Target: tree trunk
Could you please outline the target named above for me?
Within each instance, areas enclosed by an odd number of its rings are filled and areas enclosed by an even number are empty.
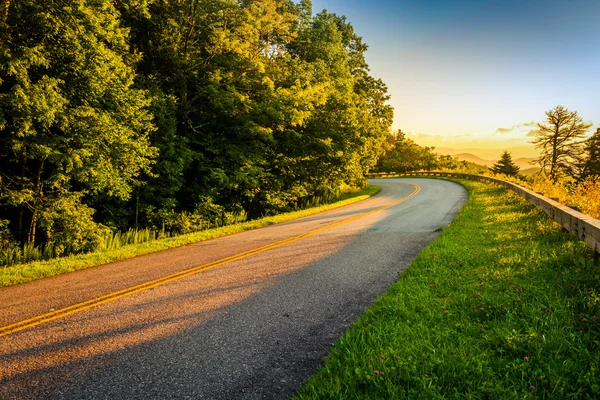
[[[29,237],[28,239],[29,243],[34,244],[35,242],[37,225],[38,211],[41,206],[43,195],[41,179],[42,174],[44,166],[44,160],[42,160],[39,167],[38,171],[36,175],[36,181],[37,197],[34,201],[34,204],[32,212],[32,217],[30,226]]]
[[[32,215],[31,224],[30,224],[28,240],[29,243],[33,244],[35,243],[37,224],[37,209],[34,209]]]
[[[550,176],[553,181],[556,181],[555,174],[557,159],[557,154],[558,150],[557,150],[559,130],[559,125],[557,124],[556,126],[552,144],[552,158],[551,165]]]
[[[24,211],[24,207],[21,203],[18,207],[18,211],[16,225],[17,225],[16,230],[16,237],[19,242],[23,242],[23,227]]]
[[[17,240],[22,243],[25,241],[23,228],[24,214],[24,205],[22,202],[18,207],[17,222],[16,220],[17,226],[17,230],[16,234],[17,236]],[[22,181],[24,181],[26,170],[24,156],[20,161],[20,176]]]

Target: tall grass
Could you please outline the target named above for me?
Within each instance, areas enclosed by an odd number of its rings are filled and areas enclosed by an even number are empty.
[[[360,191],[347,188],[341,192],[305,199],[294,207],[296,211],[250,221],[245,212],[237,214],[228,214],[222,218],[216,218],[212,221],[192,216],[182,215],[178,231],[146,229],[130,229],[124,232],[116,232],[107,234],[95,252],[84,254],[77,254],[69,249],[60,257],[56,257],[56,252],[53,246],[34,246],[28,243],[21,247],[7,246],[0,248],[0,266],[4,267],[0,272],[0,287],[58,274],[135,256],[225,235],[309,215],[365,199],[377,193],[380,189],[372,185]],[[53,266],[43,264],[53,263]]]
[[[159,230],[145,228],[143,229],[132,229],[122,232],[110,232],[105,236],[100,244],[95,250],[100,252],[110,250],[115,250],[128,245],[146,243],[166,238],[177,236],[179,232],[170,232],[163,229]],[[10,247],[0,250],[0,265],[4,267],[36,261],[45,260],[50,260],[56,258],[56,252],[53,245],[34,245],[29,242],[20,247]],[[185,233],[192,233],[247,221],[247,217],[246,213],[241,213],[224,219],[218,219],[213,222],[203,220],[195,222],[193,226],[187,229]],[[63,254],[65,256],[77,254],[68,247]]]
[[[523,179],[498,175],[497,178],[508,180],[516,183],[527,188],[575,209],[594,218],[600,219],[600,176],[591,176],[580,182],[568,179],[560,181],[552,181],[549,177],[542,175],[536,175]]]

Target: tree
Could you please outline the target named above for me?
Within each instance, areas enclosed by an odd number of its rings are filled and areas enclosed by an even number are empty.
[[[513,161],[511,155],[506,150],[502,155],[500,160],[493,165],[490,169],[493,173],[498,174],[502,174],[510,176],[515,176],[519,173],[520,169]]]
[[[105,229],[92,219],[94,210],[85,204],[85,197],[101,194],[125,199],[129,197],[142,172],[148,171],[155,153],[148,140],[148,134],[152,131],[151,116],[147,110],[149,102],[145,92],[132,88],[135,73],[133,66],[137,59],[129,50],[126,31],[119,26],[118,13],[110,0],[85,1],[77,0],[25,0],[11,3],[0,29],[0,154],[0,218],[10,218],[15,235],[22,242],[39,243],[43,241],[75,250],[91,250]],[[75,227],[79,229],[76,237],[67,232]]]
[[[313,17],[310,0],[20,0],[0,0],[0,219],[2,231],[11,230],[21,242],[52,243],[58,248],[87,250],[93,247],[86,238],[100,238],[107,227],[116,231],[136,227],[176,227],[178,217],[211,222],[232,214],[253,217],[296,208],[319,197],[326,198],[349,186],[356,187],[366,184],[365,174],[374,165],[383,148],[394,115],[385,83],[371,76],[364,56],[367,47],[347,19],[325,11]]]
[[[458,167],[459,160],[449,155],[439,155],[438,158],[437,163],[437,167],[442,170],[456,170]]]
[[[402,131],[398,131],[397,133],[393,134],[394,142],[393,146],[380,158],[377,166],[377,170],[385,172],[405,172],[419,170],[430,170],[438,167],[438,160],[433,147],[421,146],[417,144],[412,140],[406,137]]]
[[[119,210],[139,208],[141,225],[164,213],[196,212],[205,208],[202,204],[221,207],[228,212],[246,211],[250,218],[292,208],[309,198],[335,192],[345,184],[357,186],[365,182],[364,174],[374,165],[392,121],[393,111],[387,103],[387,88],[382,82],[369,76],[364,54],[367,48],[346,18],[325,12],[312,17],[310,1],[250,0],[182,0],[149,2],[146,15],[135,8],[121,6],[119,10],[131,32],[131,47],[143,56],[138,64],[138,84],[152,93],[154,100],[151,108],[158,130],[151,135],[152,144],[161,149],[153,178],[139,190],[139,203],[112,207],[110,214],[117,216]]]
[[[561,177],[566,176],[576,177],[584,150],[582,139],[587,131],[592,125],[584,122],[582,118],[574,111],[570,111],[564,107],[559,105],[552,109],[546,112],[546,123],[538,123],[538,131],[535,138],[532,143],[543,152],[540,157],[534,161],[541,166],[543,172],[547,173],[554,182]]]
[[[588,177],[594,175],[600,176],[600,128],[598,128],[594,134],[586,141],[586,155],[582,167],[582,173],[580,179],[583,180]]]

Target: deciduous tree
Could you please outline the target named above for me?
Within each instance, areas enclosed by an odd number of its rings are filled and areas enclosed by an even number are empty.
[[[11,3],[4,23],[0,28],[0,171],[0,217],[10,217],[17,237],[22,241],[37,242],[40,228],[49,242],[61,236],[60,229],[70,229],[67,225],[54,222],[75,216],[82,219],[80,226],[90,227],[88,234],[81,233],[81,237],[95,237],[102,228],[91,219],[93,212],[81,203],[84,195],[104,194],[127,199],[141,172],[148,171],[155,153],[148,140],[148,134],[153,129],[147,109],[149,103],[144,92],[132,88],[136,57],[130,53],[127,41],[127,30],[120,28],[117,11],[110,0],[85,1],[81,0],[24,0]],[[75,214],[72,208],[79,208],[81,212]],[[74,243],[63,243],[67,247]]]

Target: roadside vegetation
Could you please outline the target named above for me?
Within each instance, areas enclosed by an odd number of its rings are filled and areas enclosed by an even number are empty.
[[[110,262],[117,261],[155,252],[258,228],[307,216],[351,204],[364,200],[378,193],[381,189],[373,185],[359,191],[343,193],[333,202],[291,212],[204,230],[170,237],[163,237],[161,232],[147,230],[141,231],[133,231],[125,235],[115,235],[107,237],[105,247],[92,253],[74,255],[47,260],[24,263],[8,267],[0,268],[0,287],[10,286],[16,284],[96,266]],[[0,257],[7,258],[9,249],[0,251]],[[45,254],[41,249],[33,249],[34,254]]]
[[[435,151],[435,147],[419,145],[409,138],[406,135],[401,129],[388,135],[383,152],[372,172],[381,173],[403,173],[421,171],[452,171],[464,173],[480,174],[489,173],[488,167],[467,161],[461,161],[456,158],[449,155],[438,155]]]
[[[296,399],[381,398],[455,398],[459,399],[566,398],[598,398],[600,394],[600,283],[600,271],[593,261],[592,251],[524,200],[506,189],[478,182],[460,180],[469,192],[469,200],[456,219],[414,261],[405,271],[400,271],[400,279],[363,314],[337,343],[320,371],[304,385]]]
[[[552,181],[549,177],[542,175],[535,175],[527,178],[517,177],[512,177],[504,175],[494,175],[498,178],[516,183],[527,188],[575,209],[594,218],[600,219],[600,175],[591,175],[580,181],[566,178],[556,181]]]
[[[399,173],[427,171],[454,172],[487,175],[514,182],[553,199],[595,218],[600,218],[600,127],[590,136],[589,131],[593,124],[586,123],[578,113],[559,105],[545,112],[546,120],[537,124],[537,129],[532,131],[533,138],[532,142],[540,152],[540,156],[532,162],[538,166],[533,173],[531,169],[523,171],[514,163],[509,152],[504,151],[500,159],[490,168],[478,164],[461,161],[454,157],[436,154],[434,147],[420,146],[410,139],[400,130],[390,135],[387,140],[384,153],[378,160],[374,172]]]
[[[156,1],[6,0],[0,8],[0,74],[0,250],[10,246],[16,259],[34,259],[41,248],[43,258],[86,253],[140,240],[186,233],[197,229],[294,211],[350,188],[359,189],[367,185],[364,175],[376,162],[394,117],[385,83],[371,76],[365,57],[367,46],[345,17],[323,11],[313,14],[310,0],[264,0]]]

